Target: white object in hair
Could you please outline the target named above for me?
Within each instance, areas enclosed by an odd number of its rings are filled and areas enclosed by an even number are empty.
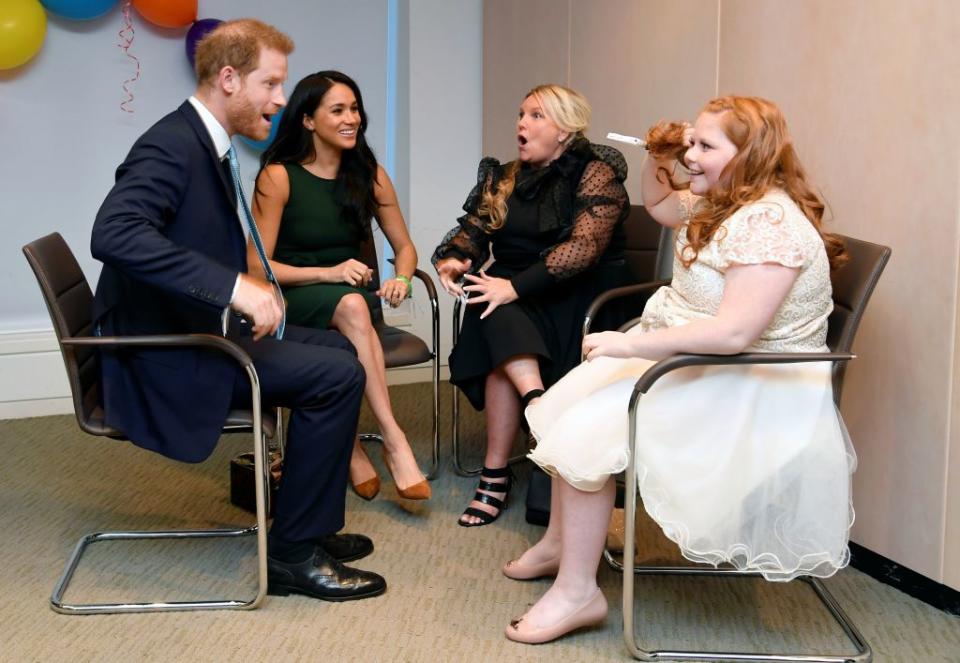
[[[611,132],[606,135],[607,139],[630,144],[638,146],[643,148],[646,147],[646,142],[640,138]]]

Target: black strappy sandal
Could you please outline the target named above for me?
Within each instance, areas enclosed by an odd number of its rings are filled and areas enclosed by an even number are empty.
[[[502,468],[493,468],[483,467],[478,488],[472,500],[494,507],[499,511],[495,514],[473,507],[466,508],[457,522],[460,526],[467,527],[483,526],[494,522],[508,506],[508,499],[513,481],[513,474],[508,465]],[[477,518],[481,521],[474,523],[462,521],[463,516],[472,516]],[[503,500],[499,499],[481,491],[485,491],[504,494]],[[484,479],[495,479],[506,478],[503,483],[495,483]]]

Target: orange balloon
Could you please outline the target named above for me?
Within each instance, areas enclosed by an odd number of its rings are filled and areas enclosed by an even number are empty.
[[[159,26],[169,28],[175,28],[188,26],[197,20],[198,12],[198,0],[132,0],[132,4],[145,19]]]

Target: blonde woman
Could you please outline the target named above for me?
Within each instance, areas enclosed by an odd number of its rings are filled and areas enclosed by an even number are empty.
[[[622,154],[610,147],[591,144],[584,136],[590,121],[590,106],[582,94],[558,85],[540,85],[529,92],[521,102],[516,128],[518,159],[502,165],[490,157],[481,161],[477,183],[464,205],[465,213],[434,253],[433,260],[444,289],[454,296],[468,296],[460,337],[450,356],[451,381],[460,388],[477,410],[485,410],[487,445],[484,466],[475,497],[458,521],[461,526],[472,527],[493,523],[505,507],[512,480],[507,463],[511,445],[521,423],[522,410],[580,361],[580,328],[586,308],[597,293],[625,282],[622,223],[630,208],[623,184],[627,169]],[[483,268],[492,255],[494,262]]]

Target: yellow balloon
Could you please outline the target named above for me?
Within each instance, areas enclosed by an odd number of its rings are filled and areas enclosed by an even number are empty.
[[[39,50],[44,40],[46,28],[46,15],[39,0],[0,0],[0,70],[18,67],[30,60]]]

